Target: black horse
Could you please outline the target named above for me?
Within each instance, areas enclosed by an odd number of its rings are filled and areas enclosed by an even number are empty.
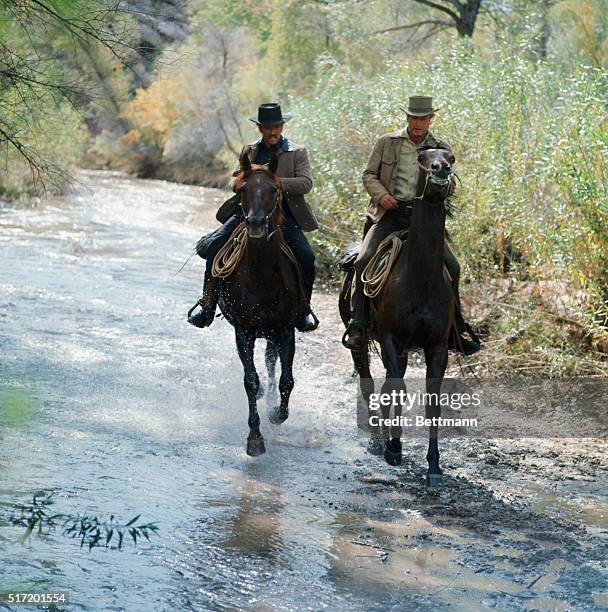
[[[426,418],[440,417],[441,409],[438,400],[448,358],[448,339],[454,321],[455,299],[449,280],[444,273],[444,253],[446,202],[452,180],[454,157],[450,150],[438,148],[428,148],[420,151],[418,161],[420,169],[416,196],[407,240],[391,271],[381,292],[372,302],[375,324],[373,339],[379,341],[386,379],[381,392],[405,391],[404,375],[407,366],[408,350],[423,348],[426,364],[426,389],[431,399],[426,406]],[[402,462],[401,426],[380,429],[373,429],[367,449],[374,454],[383,454],[388,464],[397,465]],[[361,392],[368,406],[373,387],[369,359],[369,348],[352,352],[355,367],[360,377]],[[440,475],[437,426],[431,426],[429,430],[428,465],[428,484],[433,485],[440,481]],[[345,277],[340,299],[340,313],[346,327],[351,317],[349,299],[353,273],[349,272]],[[383,418],[388,418],[390,407],[383,407]],[[397,405],[393,416],[401,416],[401,407]]]
[[[283,218],[280,206],[283,197],[280,182],[276,176],[277,158],[273,158],[268,166],[252,165],[247,156],[242,156],[241,170],[235,185],[241,194],[241,203],[247,233],[243,256],[233,273],[225,278],[220,289],[219,306],[226,319],[234,326],[238,353],[244,368],[244,383],[249,405],[249,433],[247,441],[247,455],[256,456],[265,453],[264,439],[260,431],[260,419],[257,408],[257,400],[261,393],[260,381],[254,364],[254,345],[257,338],[267,339],[266,356],[270,395],[276,389],[275,372],[276,361],[280,358],[281,372],[279,384],[280,404],[271,410],[270,421],[277,424],[287,420],[289,413],[288,403],[294,384],[292,369],[295,351],[295,322],[305,305],[297,265],[285,253],[281,227]]]

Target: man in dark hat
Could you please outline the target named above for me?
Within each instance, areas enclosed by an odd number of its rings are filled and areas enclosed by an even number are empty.
[[[304,198],[304,194],[308,193],[312,188],[312,175],[306,147],[290,142],[282,133],[284,124],[290,119],[292,115],[282,113],[280,105],[275,103],[259,105],[257,117],[250,118],[258,127],[261,136],[259,140],[243,147],[241,157],[246,154],[253,164],[267,164],[275,154],[278,160],[276,175],[280,180],[284,196],[282,207],[284,215],[283,237],[300,263],[304,286],[309,304],[315,277],[315,255],[303,232],[315,231],[319,227],[316,217]],[[207,250],[207,260],[203,290],[203,295],[199,302],[201,310],[188,318],[188,322],[197,327],[206,327],[212,323],[218,299],[218,279],[211,275],[213,259],[219,250],[227,241],[234,230],[242,220],[242,213],[235,198],[231,198],[220,207],[216,217],[225,224],[214,236]],[[300,331],[312,331],[317,325],[309,310],[296,322],[296,328]],[[234,171],[230,186],[234,190],[235,181],[240,172],[240,164]]]
[[[431,145],[449,147],[446,143],[439,140],[429,129],[435,113],[431,96],[411,96],[407,110],[403,109],[407,115],[407,127],[381,136],[375,145],[363,175],[363,183],[371,198],[366,217],[367,232],[355,264],[356,275],[354,292],[352,298],[353,319],[347,331],[346,346],[352,349],[362,348],[366,344],[369,321],[369,302],[363,291],[361,275],[382,241],[392,233],[409,228],[411,210],[416,191],[418,175],[418,145]],[[461,311],[459,291],[460,266],[446,240],[445,245],[446,266],[450,274],[456,301],[455,328],[460,337],[457,342],[452,336],[453,348],[468,356],[480,349],[477,337],[464,320]],[[467,332],[472,336],[470,340],[462,335]]]

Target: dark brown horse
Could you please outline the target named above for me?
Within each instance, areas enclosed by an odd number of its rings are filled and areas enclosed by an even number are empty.
[[[241,160],[241,172],[236,181],[236,188],[241,192],[241,203],[247,235],[243,256],[236,270],[224,279],[220,292],[219,306],[226,319],[234,326],[238,353],[244,368],[244,383],[249,405],[249,433],[247,441],[247,455],[256,456],[265,453],[264,439],[260,431],[260,419],[257,408],[257,400],[261,393],[260,381],[254,364],[254,345],[257,338],[266,338],[266,363],[269,381],[268,396],[271,400],[277,387],[274,375],[277,357],[282,365],[279,384],[280,404],[270,411],[270,422],[277,424],[287,420],[289,398],[294,385],[292,370],[295,348],[295,336],[294,329],[302,298],[297,269],[282,250],[283,240],[281,226],[283,220],[280,205],[283,196],[279,180],[275,176],[277,157],[273,158],[268,166],[252,165],[246,155]]]
[[[407,241],[395,263],[382,291],[371,303],[375,324],[373,339],[379,341],[386,379],[381,392],[405,391],[404,375],[407,366],[408,350],[423,348],[426,364],[426,390],[432,400],[426,404],[426,418],[440,417],[441,409],[438,400],[448,358],[448,340],[454,317],[455,299],[449,282],[444,275],[444,253],[446,202],[452,180],[454,157],[449,149],[421,148],[418,156],[419,170],[417,194],[413,208]],[[397,465],[402,462],[401,426],[381,429],[373,428],[367,450],[374,454],[383,454],[388,464]],[[360,377],[361,392],[368,406],[373,387],[370,370],[369,351],[367,346],[364,350],[352,352],[355,367]],[[427,482],[431,485],[439,484],[441,472],[439,465],[438,428],[432,425],[429,429],[428,465]],[[346,276],[340,300],[340,312],[346,326],[351,316],[349,302],[351,273]],[[390,407],[383,407],[383,418],[388,418]],[[400,416],[401,406],[396,406],[393,416]]]

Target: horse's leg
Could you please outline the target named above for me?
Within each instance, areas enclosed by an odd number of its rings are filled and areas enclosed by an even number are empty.
[[[351,351],[352,356],[355,368],[359,376],[359,381],[361,394],[367,408],[368,422],[372,415],[372,413],[369,408],[370,397],[374,390],[374,382],[371,374],[370,367],[369,351],[366,345],[364,349]],[[384,450],[384,440],[380,428],[377,426],[372,428],[368,442],[367,451],[373,455],[382,455]]]
[[[403,378],[405,371],[405,365],[402,353],[404,348],[394,335],[387,335],[381,339],[381,351],[382,359],[386,372],[386,379],[382,388],[382,393],[407,392]],[[384,450],[384,457],[387,463],[394,466],[402,464],[402,450],[401,437],[402,429],[399,424],[386,429],[390,438],[386,443]],[[394,417],[401,418],[401,403],[397,400],[394,404]],[[383,418],[390,418],[390,406],[383,406]]]
[[[426,409],[426,418],[439,418],[441,414],[441,406],[439,402],[439,396],[441,389],[442,381],[446,369],[448,358],[448,353],[447,348],[443,345],[438,345],[430,348],[425,348],[426,374],[426,389],[428,395]],[[439,466],[438,433],[438,425],[431,425],[429,428],[429,445],[427,453],[428,468],[427,477],[427,484],[432,487],[440,484],[442,471]]]
[[[274,399],[276,392],[276,364],[279,354],[277,345],[272,340],[268,339],[267,342],[265,354],[265,361],[268,378],[268,382],[267,397],[270,402]]]
[[[265,453],[265,447],[263,438],[259,428],[260,424],[260,418],[257,409],[257,395],[259,388],[259,378],[255,368],[254,359],[254,351],[255,335],[246,331],[238,326],[235,330],[237,347],[238,353],[244,368],[244,384],[248,399],[249,407],[249,415],[248,422],[250,430],[247,441],[247,454],[251,456],[257,456]]]
[[[279,381],[280,399],[280,406],[274,408],[270,414],[270,421],[275,424],[279,424],[285,421],[289,415],[288,403],[294,384],[292,369],[295,352],[295,333],[293,328],[283,333],[278,341],[278,349],[281,366],[281,376]]]

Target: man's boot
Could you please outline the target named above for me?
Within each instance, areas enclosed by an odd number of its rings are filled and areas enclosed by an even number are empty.
[[[474,331],[464,319],[460,307],[460,302],[455,303],[454,324],[450,332],[449,343],[448,348],[459,352],[465,356],[468,356],[480,350],[480,340]],[[468,333],[471,339],[468,339],[463,336],[464,333]]]
[[[301,256],[298,259],[297,272],[299,279],[299,303],[298,308],[301,314],[298,315],[295,324],[296,329],[300,332],[308,332],[316,330],[319,325],[319,320],[313,312],[310,305],[315,276],[314,259],[310,262],[302,259],[302,255],[300,251],[292,249],[296,257]]]
[[[317,318],[311,310],[308,312],[300,315],[296,321],[295,326],[298,331],[303,332],[308,332],[317,329],[319,322]]]
[[[454,324],[450,331],[448,343],[448,348],[459,352],[465,356],[471,355],[480,350],[480,340],[468,323],[463,319],[459,288],[460,268],[458,263],[452,253],[452,257],[446,257],[446,266],[450,274],[451,284],[455,301]],[[464,333],[468,333],[470,340],[464,337]]]
[[[219,284],[222,280],[210,275],[205,284],[203,295],[197,302],[188,312],[188,323],[196,327],[203,328],[210,326],[214,319],[217,304],[219,296]],[[197,306],[201,306],[201,311],[194,315],[191,314]]]
[[[357,284],[354,297],[354,316],[351,320],[342,338],[342,344],[350,350],[359,350],[364,349],[367,343],[368,311],[368,300],[363,291],[363,285],[356,277],[354,280]]]

